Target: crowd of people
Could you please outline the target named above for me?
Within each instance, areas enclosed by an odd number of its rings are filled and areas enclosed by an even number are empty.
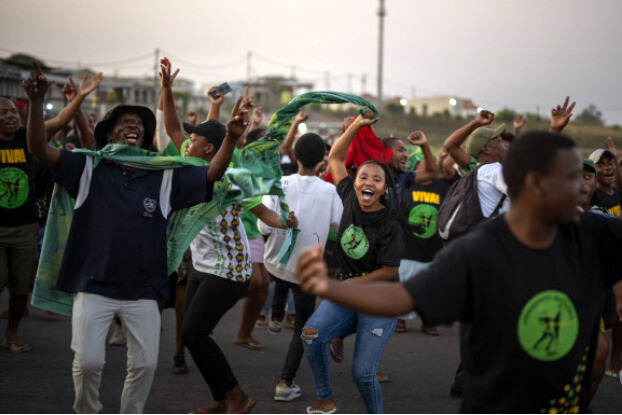
[[[309,117],[303,111],[292,117],[288,133],[263,161],[280,177],[276,192],[257,185],[239,190],[228,172],[241,172],[251,184],[269,180],[247,170],[250,151],[269,141],[261,110],[247,92],[237,99],[226,125],[219,120],[224,97],[214,86],[208,93],[211,105],[205,121],[189,110],[186,123],[179,120],[172,87],[177,73],[165,57],[160,62],[161,97],[156,111],[141,106],[119,105],[98,122],[81,111],[82,102],[101,82],[102,74],[83,78],[77,89],[70,78],[62,90],[69,104],[53,118],[44,118],[44,99],[50,86],[38,64],[23,84],[30,101],[22,113],[10,98],[0,98],[0,289],[8,288],[7,328],[1,345],[15,353],[28,352],[31,346],[17,334],[34,281],[42,237],[57,234],[47,215],[65,193],[71,199],[69,232],[63,239],[53,290],[71,294],[74,408],[77,413],[101,413],[99,391],[109,328],[115,328],[110,344],[127,344],[128,360],[120,412],[141,414],[148,398],[158,361],[162,308],[175,307],[177,328],[173,372],[186,374],[186,347],[205,381],[214,401],[194,413],[249,413],[254,407],[253,393],[244,389],[211,333],[226,312],[242,299],[245,303],[235,344],[257,351],[264,346],[252,336],[254,326],[278,333],[286,323],[294,329],[275,389],[274,400],[289,402],[301,398],[302,390],[294,381],[304,355],[310,368],[317,399],[305,408],[308,414],[336,413],[339,400],[331,390],[329,363],[343,361],[343,338],[355,335],[351,374],[368,413],[383,413],[382,384],[388,377],[377,368],[384,349],[394,332],[403,332],[415,313],[421,318],[423,333],[439,335],[436,325],[461,322],[461,362],[447,392],[461,400],[463,412],[585,412],[604,375],[620,378],[622,371],[622,263],[617,250],[622,248],[622,155],[610,139],[584,159],[573,141],[562,134],[576,105],[567,99],[551,111],[550,131],[522,131],[524,118],[516,117],[511,134],[503,123],[492,128],[495,115],[485,109],[448,137],[436,158],[423,131],[414,131],[405,138],[378,138],[371,127],[382,119],[371,105],[343,121],[343,134],[330,145],[316,133],[297,134],[298,126]],[[177,262],[170,246],[171,222],[189,217],[195,225],[180,230],[188,239]],[[231,189],[240,191],[241,197],[227,198]],[[420,150],[410,154],[405,144]],[[611,329],[611,345],[604,333]]]

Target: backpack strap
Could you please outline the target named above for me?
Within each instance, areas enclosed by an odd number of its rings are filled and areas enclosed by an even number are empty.
[[[503,194],[502,197],[494,210],[489,217],[492,218],[497,216],[499,211],[501,208],[507,196],[506,194]]]

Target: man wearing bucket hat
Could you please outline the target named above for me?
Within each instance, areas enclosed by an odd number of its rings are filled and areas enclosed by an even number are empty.
[[[105,336],[115,314],[120,317],[127,332],[128,359],[127,374],[121,400],[121,413],[141,413],[150,390],[158,358],[160,323],[157,301],[165,299],[168,293],[166,242],[167,217],[173,211],[211,200],[213,182],[220,179],[230,160],[235,143],[248,124],[245,110],[240,110],[239,101],[235,106],[224,141],[209,167],[203,166],[166,167],[150,169],[127,165],[112,153],[151,146],[155,129],[155,117],[147,107],[117,106],[95,128],[95,140],[100,148],[108,143],[125,144],[100,153],[102,159],[58,149],[46,145],[43,118],[43,100],[48,84],[39,67],[35,65],[35,71],[22,83],[30,99],[27,138],[29,152],[55,173],[55,182],[63,186],[76,201],[69,233],[57,280],[56,289],[74,294],[72,318],[73,377],[76,396],[73,409],[77,412],[99,413],[103,409],[98,397],[98,390],[105,359]]]

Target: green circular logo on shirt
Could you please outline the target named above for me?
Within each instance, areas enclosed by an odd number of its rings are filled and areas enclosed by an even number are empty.
[[[23,205],[28,198],[29,190],[29,186],[28,177],[24,171],[18,168],[10,167],[0,169],[0,207],[7,209],[14,209]]]
[[[526,353],[535,359],[543,361],[554,361],[562,358],[571,350],[577,338],[579,329],[579,322],[577,312],[570,298],[562,292],[554,290],[549,290],[538,293],[530,299],[524,307],[519,317],[517,331],[519,341],[521,346]]]
[[[412,208],[409,214],[408,220],[412,234],[420,238],[425,239],[432,237],[436,232],[436,226],[438,211],[435,207],[425,204],[421,204]]]
[[[351,258],[357,260],[363,257],[367,252],[369,248],[369,242],[364,232],[361,228],[351,224],[342,235],[341,240],[341,246],[344,252]]]

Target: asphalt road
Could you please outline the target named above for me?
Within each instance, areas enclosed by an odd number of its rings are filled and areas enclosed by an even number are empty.
[[[0,413],[71,413],[74,394],[71,375],[70,318],[65,316],[49,317],[41,310],[30,306],[30,316],[24,319],[20,331],[22,337],[33,347],[30,352],[19,355],[13,354],[3,347],[0,351]],[[390,373],[391,382],[383,386],[385,413],[456,413],[459,409],[459,402],[449,397],[449,389],[458,360],[458,327],[441,327],[438,338],[419,332],[420,320],[408,321],[408,332],[395,334],[387,345],[381,363],[381,370]],[[255,337],[265,345],[263,351],[254,351],[232,344],[240,320],[241,308],[240,302],[222,320],[215,330],[214,336],[230,362],[241,386],[257,403],[254,413],[303,413],[307,405],[311,405],[315,399],[310,371],[304,358],[296,382],[303,389],[303,397],[292,402],[275,402],[273,398],[274,390],[292,333],[288,328],[279,334],[271,334],[264,330],[254,330]],[[212,403],[207,387],[186,351],[190,373],[183,375],[172,375],[174,343],[174,310],[164,310],[159,365],[149,399],[145,408],[145,413],[186,413]],[[350,366],[354,340],[350,336],[345,343],[346,358],[342,364],[330,364],[332,386],[339,413],[365,413],[364,405],[350,376]],[[118,413],[125,372],[125,346],[108,346],[106,363],[100,389],[100,398],[106,413]],[[622,386],[619,381],[605,377],[592,404],[595,413],[622,413]],[[0,311],[7,308],[8,296],[6,292],[0,296]],[[6,320],[0,320],[0,329],[5,330]]]

